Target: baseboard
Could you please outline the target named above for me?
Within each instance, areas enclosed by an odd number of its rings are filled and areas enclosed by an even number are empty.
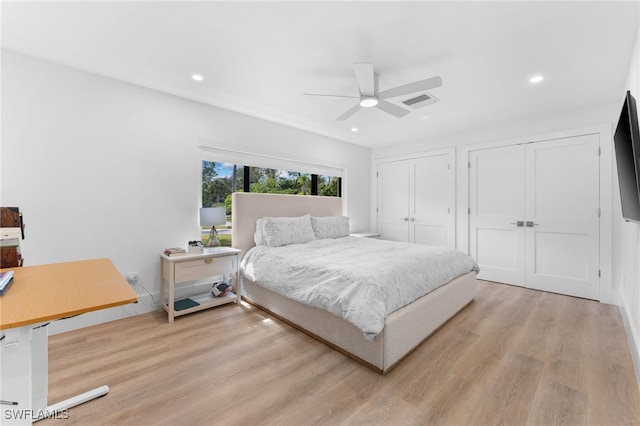
[[[640,340],[638,337],[638,330],[636,330],[630,318],[628,307],[624,299],[622,303],[619,307],[623,321],[624,326],[635,371],[638,385],[640,386]]]

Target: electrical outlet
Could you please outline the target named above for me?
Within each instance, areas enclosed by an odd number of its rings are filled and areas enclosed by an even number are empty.
[[[128,273],[126,277],[127,282],[131,285],[136,285],[138,282],[138,274],[135,272],[130,272],[132,273]]]

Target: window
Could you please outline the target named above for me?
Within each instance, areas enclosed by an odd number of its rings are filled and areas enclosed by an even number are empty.
[[[216,207],[225,206],[227,215],[227,226],[216,227],[220,236],[221,244],[225,246],[231,246],[231,194],[236,191],[266,193],[305,195],[340,196],[342,179],[338,176],[321,175],[296,171],[269,168],[202,160],[202,207]],[[209,228],[204,227],[202,231],[202,240],[206,245]]]
[[[318,187],[317,194],[323,196],[341,196],[341,177],[322,175],[324,176],[318,176]]]

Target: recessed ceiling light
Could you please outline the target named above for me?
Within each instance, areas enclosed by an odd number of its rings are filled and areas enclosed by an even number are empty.
[[[530,83],[538,83],[544,80],[544,76],[540,75],[536,75],[529,79]]]
[[[421,115],[420,120],[426,120],[430,118],[430,116],[422,116]]]
[[[198,74],[194,74],[190,77],[195,81],[197,82],[201,82],[205,79],[204,78],[202,75]]]
[[[352,132],[357,132],[358,130],[358,128],[354,127],[352,128],[351,129]]]

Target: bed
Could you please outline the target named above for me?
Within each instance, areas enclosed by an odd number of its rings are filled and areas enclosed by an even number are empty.
[[[475,293],[476,272],[472,271],[453,278],[447,283],[384,317],[381,331],[375,333],[375,337],[366,334],[352,323],[325,310],[307,305],[269,289],[249,278],[253,274],[242,272],[241,277],[241,290],[243,299],[313,337],[379,373],[386,374],[448,320],[473,300]],[[342,199],[337,197],[305,196],[248,193],[233,193],[232,230],[233,245],[242,251],[241,259],[255,246],[254,239],[257,220],[266,217],[296,217],[307,215],[318,217],[340,217],[343,211]]]

